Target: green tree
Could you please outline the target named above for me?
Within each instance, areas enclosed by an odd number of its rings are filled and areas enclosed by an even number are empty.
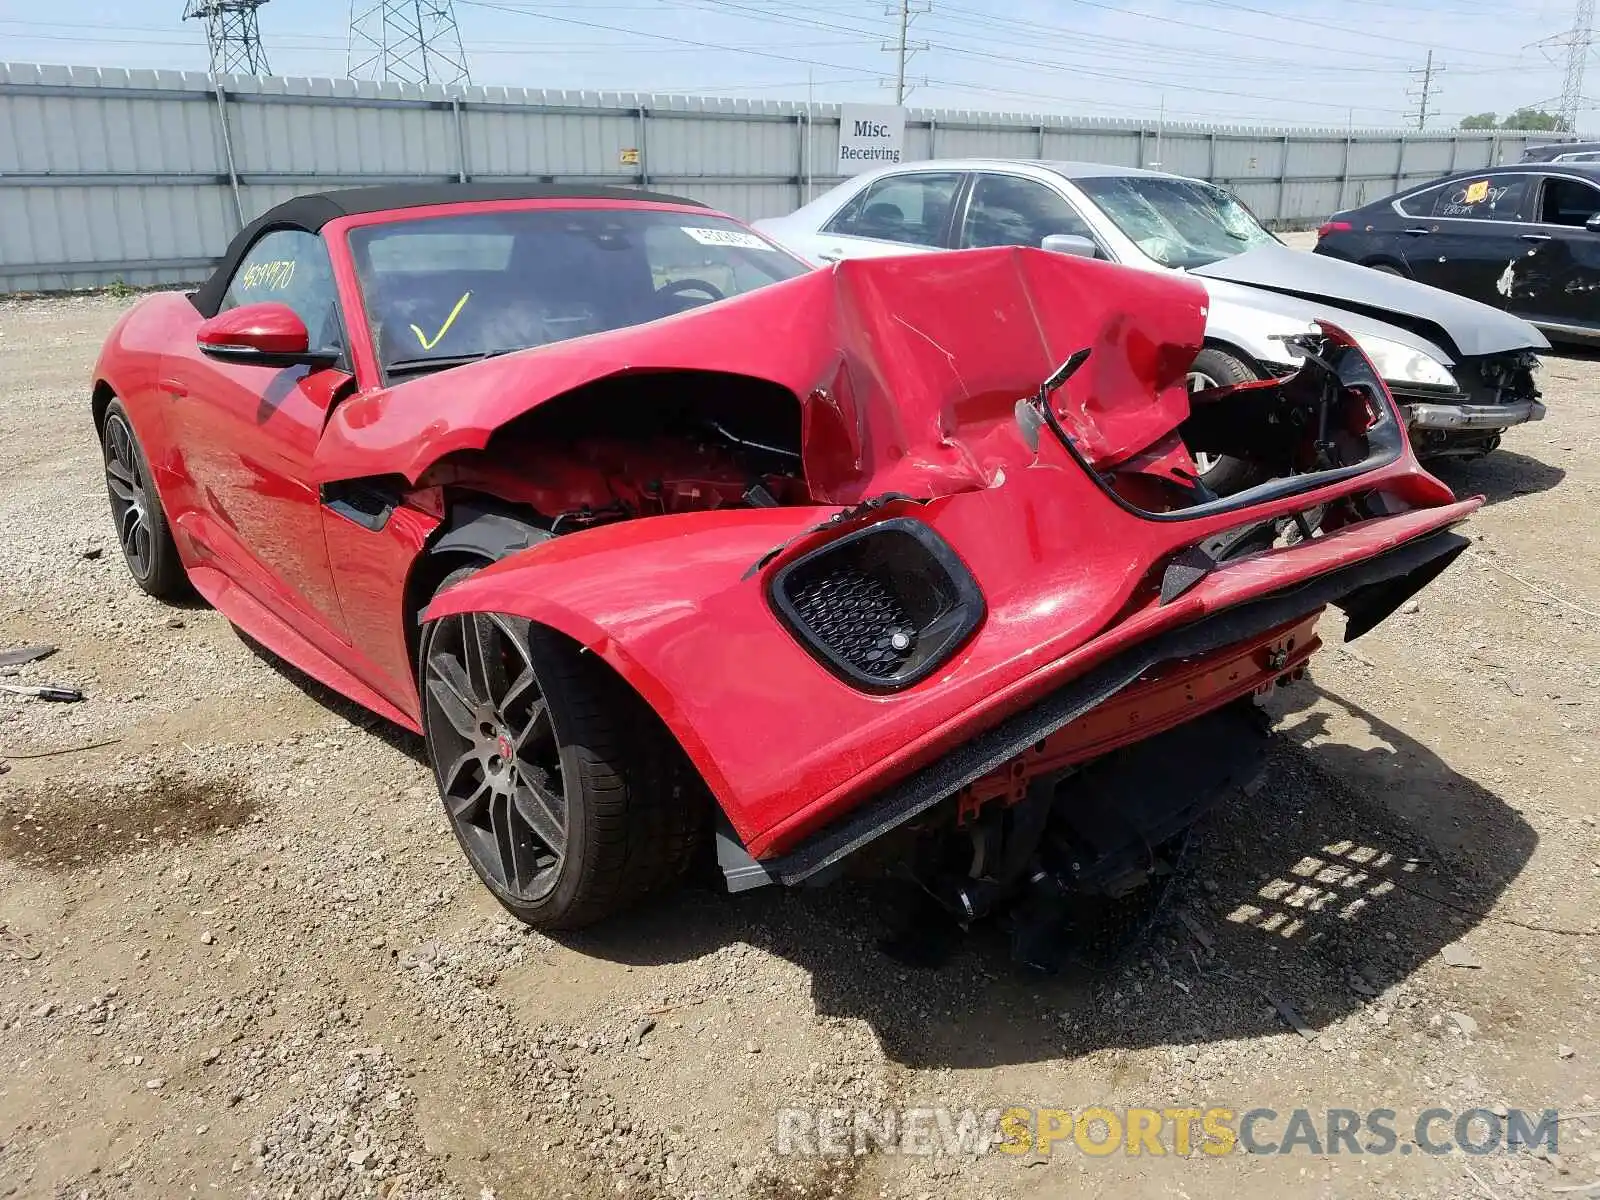
[[[1464,130],[1488,130],[1496,128],[1497,124],[1496,114],[1492,112],[1483,112],[1466,117],[1461,120],[1459,127]]]
[[[1566,132],[1571,131],[1568,123],[1563,119],[1542,109],[1524,107],[1513,112],[1505,118],[1500,127],[1504,129],[1517,130],[1555,131]]]

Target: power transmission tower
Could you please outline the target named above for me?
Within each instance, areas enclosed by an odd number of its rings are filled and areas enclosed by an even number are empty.
[[[1594,40],[1594,22],[1595,0],[1577,0],[1573,25],[1570,30],[1532,43],[1532,45],[1547,50],[1562,48],[1566,50],[1566,70],[1562,92],[1556,106],[1565,131],[1574,131],[1583,105],[1583,85],[1588,56]]]
[[[1568,131],[1575,131],[1583,100],[1583,83],[1587,58],[1593,39],[1593,25],[1595,0],[1579,0],[1576,8],[1574,26],[1569,35],[1568,59],[1558,115],[1562,118]]]
[[[1430,109],[1430,103],[1433,98],[1437,75],[1444,72],[1446,68],[1442,63],[1436,67],[1433,60],[1433,51],[1429,49],[1424,67],[1410,72],[1413,77],[1420,77],[1420,88],[1415,91],[1408,89],[1406,95],[1418,97],[1418,108],[1415,115],[1417,130],[1424,130],[1430,116],[1438,114]]]
[[[257,11],[266,0],[187,0],[182,19],[198,19],[204,22],[209,53],[210,71],[213,76],[225,74],[266,75],[270,73],[267,57],[259,35]]]
[[[931,3],[925,6],[915,6],[908,0],[899,0],[893,7],[885,10],[885,14],[898,19],[898,36],[896,42],[884,45],[882,49],[896,54],[895,103],[901,106],[909,89],[906,77],[906,66],[911,56],[918,51],[929,49],[927,42],[917,43],[908,42],[908,33],[911,20],[914,16],[931,11]]]
[[[470,84],[470,74],[451,0],[351,0],[347,69],[350,78],[403,81],[409,83]]]

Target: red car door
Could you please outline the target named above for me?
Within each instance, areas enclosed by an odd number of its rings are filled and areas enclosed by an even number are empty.
[[[349,376],[338,369],[278,368],[220,362],[205,356],[191,344],[176,348],[163,360],[162,383],[171,395],[168,410],[176,442],[182,446],[192,505],[177,516],[178,526],[212,563],[282,618],[310,617],[344,642],[348,636],[325,541],[318,489],[306,479],[333,395]],[[339,341],[337,297],[327,250],[320,236],[300,230],[274,230],[263,235],[240,262],[222,303],[222,309],[269,299],[285,303],[301,316],[315,345]]]

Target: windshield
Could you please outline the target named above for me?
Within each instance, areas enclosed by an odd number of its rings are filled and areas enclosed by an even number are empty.
[[[1211,184],[1169,177],[1098,177],[1074,181],[1147,256],[1164,266],[1195,269],[1261,246],[1280,244],[1258,222],[1246,207],[1226,191]]]
[[[709,214],[643,209],[505,209],[462,216],[428,217],[355,227],[348,237],[378,358],[386,374],[400,375],[651,321],[807,273],[808,267],[736,222]]]

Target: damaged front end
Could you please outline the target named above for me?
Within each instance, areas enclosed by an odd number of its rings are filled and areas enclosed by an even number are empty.
[[[1454,372],[1458,385],[1455,395],[1438,395],[1420,391],[1397,391],[1395,398],[1409,427],[1416,452],[1425,459],[1481,457],[1498,447],[1506,428],[1544,419],[1545,410],[1535,376],[1540,361],[1532,350],[1516,350],[1465,359],[1458,363]]]
[[[542,540],[436,598],[425,620],[469,612],[505,613],[555,629],[600,657],[652,708],[683,749],[721,811],[718,856],[730,888],[820,883],[856,867],[908,876],[960,922],[1008,907],[1027,943],[1085,897],[1114,903],[1171,867],[1171,850],[1211,803],[1253,777],[1263,738],[1252,699],[1303,674],[1326,605],[1346,609],[1346,637],[1360,637],[1449,564],[1466,543],[1449,529],[1473,510],[1418,465],[1393,399],[1354,340],[1330,325],[1304,336],[1295,375],[1188,397],[1184,378],[1203,333],[1204,294],[1192,283],[1022,249],[852,263],[675,321],[678,341],[740,314],[786,333],[753,354],[745,341],[701,356],[701,392],[634,338],[633,371],[589,380],[506,424],[507,431],[422,466],[417,485],[487,493],[544,522]],[[1238,495],[1216,496],[1199,479],[1194,452],[1250,457],[1269,478]],[[660,463],[691,445],[717,445],[718,470],[704,457],[665,474]]]

